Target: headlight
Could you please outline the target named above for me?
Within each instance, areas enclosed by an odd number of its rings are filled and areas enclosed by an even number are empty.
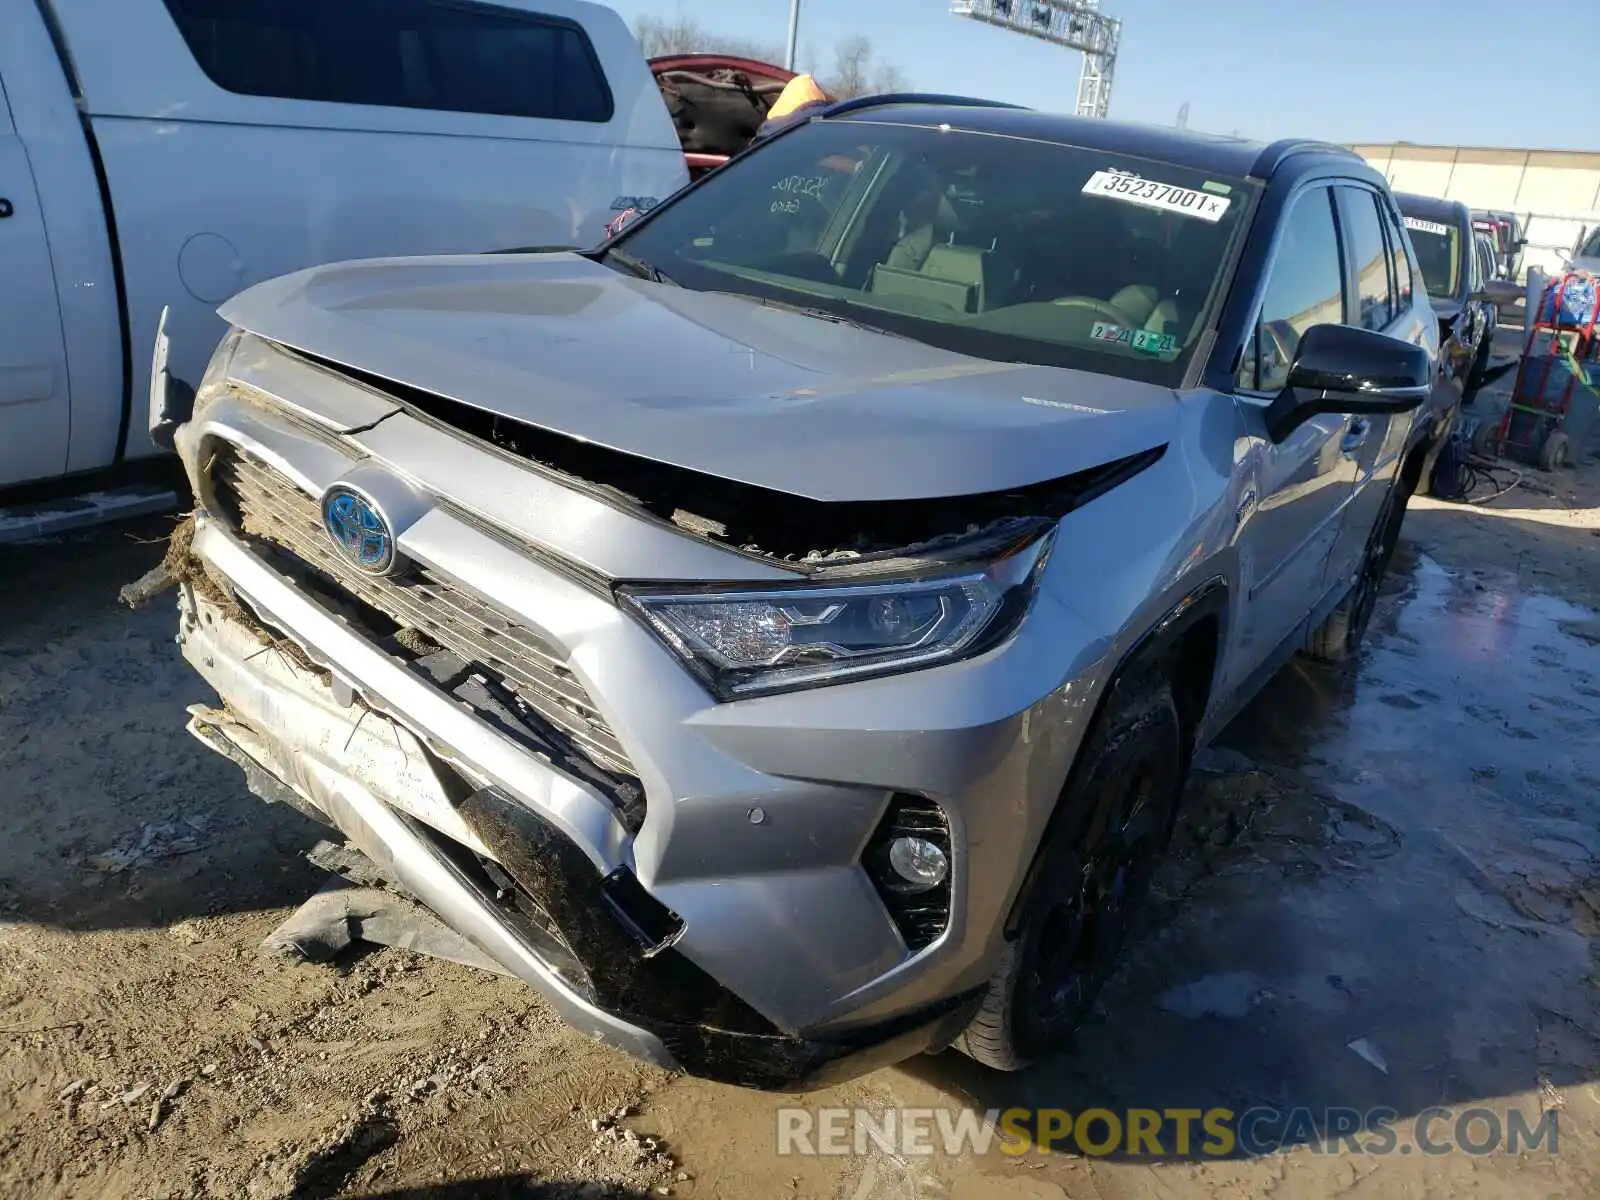
[[[871,582],[730,590],[660,590],[645,586],[621,586],[618,596],[724,700],[905,671],[959,660],[992,646],[1014,628],[1031,601],[1052,535],[1048,535],[994,563],[958,574]]]

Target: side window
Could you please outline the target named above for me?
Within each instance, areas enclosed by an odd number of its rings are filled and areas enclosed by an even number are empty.
[[[1386,234],[1392,251],[1393,273],[1398,314],[1406,312],[1412,307],[1414,287],[1414,267],[1401,228],[1388,208],[1380,204]]]
[[[589,38],[575,22],[519,10],[434,0],[164,0],[200,69],[219,87],[235,93],[290,99],[602,123],[612,118],[613,100]]]
[[[1355,276],[1356,290],[1355,324],[1365,329],[1382,330],[1396,317],[1398,310],[1391,291],[1390,263],[1380,223],[1377,200],[1373,193],[1362,189],[1349,187],[1339,189],[1342,195],[1341,212]]]
[[[1247,347],[1244,366],[1250,369],[1251,379],[1241,369],[1240,386],[1249,390],[1276,392],[1283,388],[1304,332],[1316,324],[1342,324],[1344,312],[1340,245],[1329,190],[1316,187],[1297,197],[1284,220],[1280,239],[1272,264],[1252,349]]]

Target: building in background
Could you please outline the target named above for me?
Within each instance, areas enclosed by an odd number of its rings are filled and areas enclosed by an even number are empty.
[[[1550,273],[1559,269],[1585,232],[1600,225],[1600,153],[1525,149],[1401,144],[1357,144],[1350,147],[1386,176],[1395,190],[1462,201],[1471,208],[1513,212],[1521,218],[1528,244],[1522,260],[1523,271],[1535,265]]]

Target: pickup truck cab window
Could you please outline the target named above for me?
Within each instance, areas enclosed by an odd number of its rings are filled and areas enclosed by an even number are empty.
[[[614,103],[586,32],[574,22],[502,7],[420,0],[164,0],[196,61],[212,82],[231,92],[281,98],[598,123],[610,121]]]

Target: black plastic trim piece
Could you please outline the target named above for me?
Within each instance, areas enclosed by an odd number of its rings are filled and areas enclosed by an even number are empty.
[[[1346,147],[1311,139],[1297,138],[1285,138],[1272,143],[1263,148],[1255,160],[1249,172],[1251,177],[1260,180],[1268,180],[1288,157],[1301,153],[1315,153],[1362,161],[1358,154]]]
[[[1142,662],[1147,662],[1177,644],[1183,633],[1206,616],[1217,616],[1221,643],[1225,644],[1228,620],[1228,586],[1222,576],[1212,576],[1192,588],[1136,639],[1121,657],[1101,690],[1079,746],[1079,750],[1089,742],[1110,698],[1124,679]],[[1040,837],[1028,869],[1012,900],[1005,927],[1008,937],[1016,931],[1025,902],[1044,856],[1044,852],[1063,814],[1063,806],[1058,801]],[[1059,794],[1064,797],[1081,765],[1076,755]],[[1219,652],[1213,665],[1213,672],[1221,668],[1223,657]]]
[[[949,94],[908,92],[859,96],[836,103],[820,110],[814,119],[824,119],[875,108],[902,105],[911,105],[1006,109],[1018,111],[1032,111],[1021,105],[980,98]]]
[[[612,913],[641,947],[644,957],[649,958],[670,947],[683,933],[685,924],[682,918],[664,905],[646,890],[629,868],[620,867],[603,878],[600,883],[601,895]]]
[[[915,795],[895,794],[861,857],[880,900],[911,952],[917,953],[942,937],[949,923],[954,869],[952,842],[947,816],[937,802]],[[888,858],[890,844],[899,837],[922,837],[940,848],[949,864],[945,879],[936,886],[919,891],[908,890],[900,881]]]
[[[826,1086],[922,1052],[943,1049],[968,1024],[988,985],[944,999],[919,1011],[825,1037],[808,1038],[782,1032],[672,946],[648,955],[605,898],[605,885],[591,861],[570,840],[528,808],[492,788],[471,793],[457,807],[463,819],[498,859],[505,876],[515,883],[523,912],[537,912],[539,927],[577,961],[588,1002],[658,1037],[678,1064],[694,1075],[733,1085],[780,1091]],[[503,905],[500,886],[484,876],[480,888]]]

